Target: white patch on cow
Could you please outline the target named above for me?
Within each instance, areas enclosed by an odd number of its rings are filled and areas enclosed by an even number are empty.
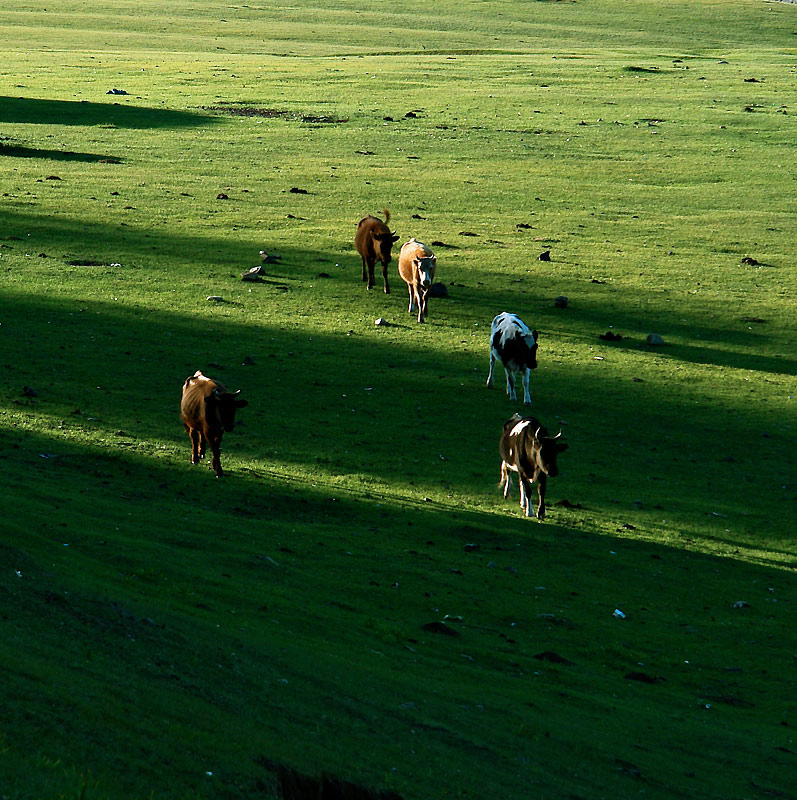
[[[517,435],[528,426],[532,423],[528,420],[523,420],[514,426],[510,432],[510,435]]]
[[[494,318],[491,328],[491,339],[497,331],[500,333],[500,347],[504,347],[508,339],[512,338],[519,335],[527,339],[530,347],[533,347],[535,340],[531,330],[528,327],[517,315],[507,312],[503,312]]]

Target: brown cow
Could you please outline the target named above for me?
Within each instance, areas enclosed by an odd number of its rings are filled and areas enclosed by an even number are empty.
[[[221,477],[223,473],[220,462],[220,445],[224,431],[233,431],[235,411],[248,405],[248,400],[238,398],[240,391],[228,392],[220,382],[206,376],[198,369],[194,375],[186,379],[182,387],[181,417],[192,444],[191,464],[197,464],[204,456],[208,442],[212,452],[212,466],[217,477]]]
[[[367,290],[374,288],[374,274],[375,264],[377,260],[381,261],[385,293],[390,293],[387,268],[391,260],[391,251],[393,243],[398,240],[399,236],[391,232],[388,226],[390,218],[390,212],[384,208],[385,222],[375,217],[368,215],[359,221],[355,239],[355,246],[362,259],[362,281],[367,283]]]
[[[561,432],[553,437],[549,437],[545,428],[533,417],[524,418],[517,414],[505,422],[499,444],[499,452],[502,460],[500,485],[504,488],[504,496],[508,497],[510,490],[510,471],[517,472],[519,477],[520,503],[527,517],[531,515],[531,485],[536,481],[538,493],[537,518],[543,520],[545,516],[545,496],[548,477],[555,478],[558,474],[557,455],[569,448],[567,444],[560,441]]]
[[[416,302],[418,307],[418,322],[423,322],[428,313],[428,294],[434,278],[436,266],[436,258],[432,250],[422,242],[412,238],[402,246],[399,256],[398,266],[399,274],[407,285],[409,293],[409,305],[408,312],[412,314]]]

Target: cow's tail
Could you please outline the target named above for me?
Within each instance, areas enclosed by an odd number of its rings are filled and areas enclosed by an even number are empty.
[[[389,223],[390,219],[390,212],[387,208],[383,208],[383,213],[385,217],[385,222],[386,226]]]

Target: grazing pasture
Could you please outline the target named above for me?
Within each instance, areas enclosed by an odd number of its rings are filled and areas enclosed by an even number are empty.
[[[276,798],[275,765],[397,793],[404,798],[794,798],[797,744],[795,486],[797,349],[795,5],[754,0],[426,3],[368,6],[348,2],[237,5],[154,0],[38,4],[5,0],[0,18],[0,798]],[[527,519],[499,490],[501,425],[523,406],[485,387],[491,319],[507,309],[540,329],[533,412],[570,445],[547,495],[545,522]],[[363,291],[355,222],[385,208],[402,242],[413,235],[433,247],[447,291],[423,326],[407,315],[403,292]],[[248,399],[223,447],[224,479],[189,461],[178,405],[183,380],[199,368]],[[260,282],[240,280],[267,253]]]

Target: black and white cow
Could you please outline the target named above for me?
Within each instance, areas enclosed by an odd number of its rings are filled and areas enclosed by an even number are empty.
[[[568,444],[560,441],[561,431],[555,437],[549,437],[547,431],[536,418],[530,417],[523,418],[517,413],[504,423],[501,437],[499,441],[499,453],[502,459],[500,485],[504,490],[504,498],[508,497],[510,492],[510,472],[516,472],[519,478],[520,504],[526,516],[531,516],[531,488],[533,483],[537,482],[538,502],[535,516],[542,521],[545,516],[545,495],[548,477],[556,477],[559,472],[557,462],[558,454],[568,449]]]
[[[492,387],[494,367],[496,360],[500,361],[505,370],[507,385],[507,393],[511,400],[516,400],[515,373],[519,372],[522,377],[525,405],[531,405],[531,399],[529,385],[530,371],[537,368],[537,352],[539,333],[535,330],[531,330],[517,315],[506,312],[502,312],[493,319],[491,327],[489,372],[486,384],[488,388]]]

